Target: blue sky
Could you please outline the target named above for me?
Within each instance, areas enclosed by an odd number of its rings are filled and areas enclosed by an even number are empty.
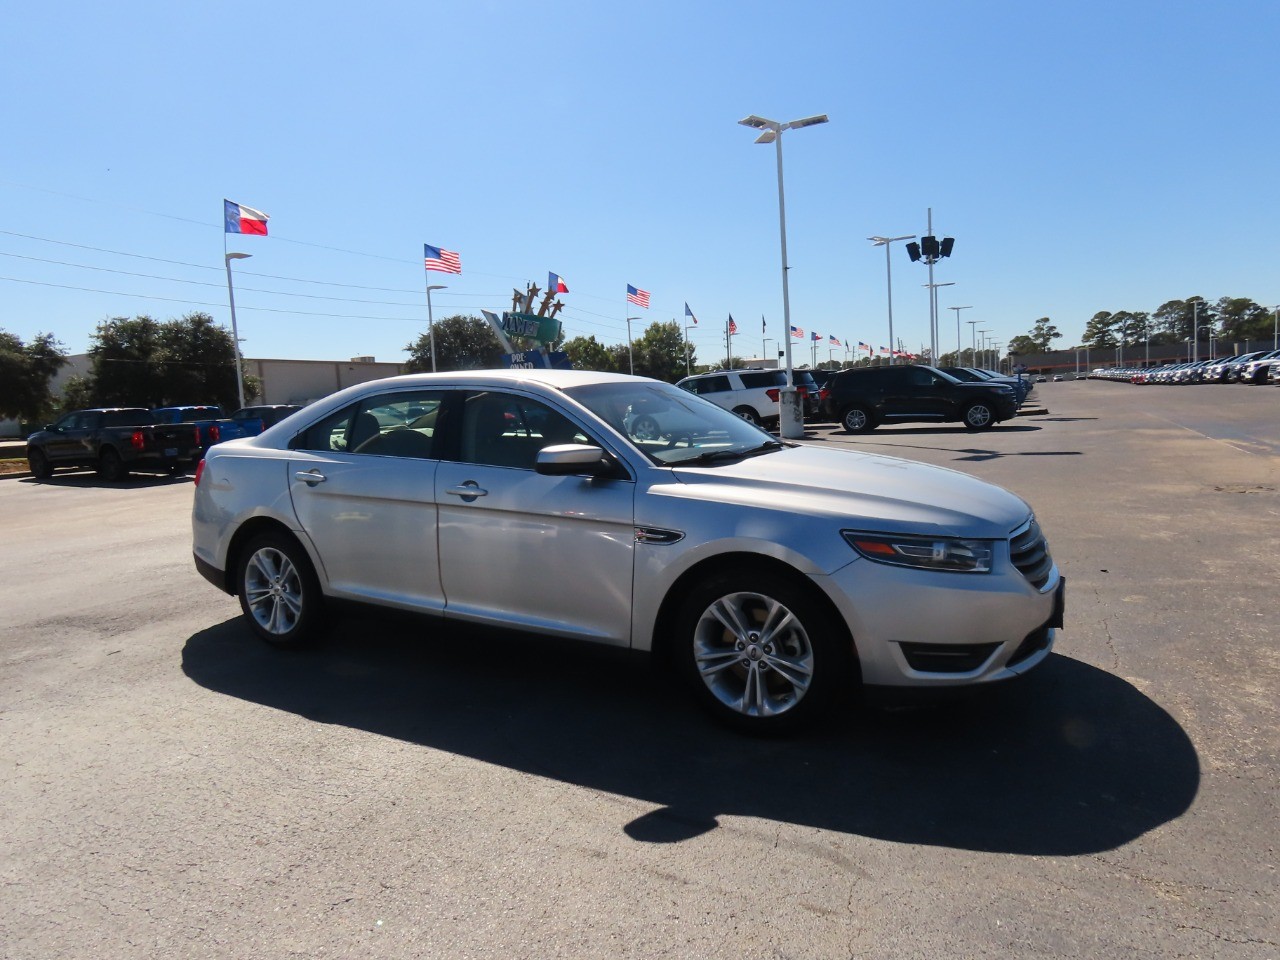
[[[460,252],[463,275],[431,274],[436,315],[510,307],[511,289],[555,271],[567,280],[565,332],[615,344],[653,321],[682,320],[686,300],[701,322],[690,334],[703,362],[723,357],[723,321],[737,319],[734,355],[756,354],[783,330],[775,154],[735,121],[751,113],[782,120],[826,112],[832,122],[783,136],[792,322],[823,335],[887,346],[885,256],[866,237],[924,233],[930,206],[936,234],[956,237],[954,257],[939,266],[942,349],[956,346],[955,312],[1003,343],[1048,315],[1072,347],[1096,310],[1153,310],[1168,298],[1238,296],[1279,303],[1274,44],[1280,33],[1280,5],[1268,3],[838,3],[550,3],[125,3],[24,5],[0,40],[8,134],[0,143],[0,327],[25,338],[52,331],[70,352],[83,352],[100,320],[146,313],[163,320],[200,308],[229,324],[221,211],[224,196],[270,213],[270,237],[228,238],[229,248],[254,255],[235,264],[238,323],[247,357],[404,360],[403,347],[426,328],[422,243]],[[893,248],[894,331],[912,351],[929,342],[926,269]],[[652,292],[652,308],[626,310],[627,283]]]

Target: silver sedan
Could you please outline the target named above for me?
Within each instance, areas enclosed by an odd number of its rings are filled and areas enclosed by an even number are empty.
[[[1027,672],[1047,657],[1062,621],[1064,585],[1028,504],[1003,489],[959,473],[894,458],[785,442],[697,396],[653,380],[592,372],[519,370],[416,375],[360,384],[319,401],[255,437],[213,446],[197,474],[193,524],[195,566],[216,586],[239,597],[247,624],[269,643],[299,645],[323,627],[326,600],[354,601],[436,617],[653,651],[672,665],[708,710],[740,728],[766,732],[813,719],[857,685],[938,688],[990,683]]]

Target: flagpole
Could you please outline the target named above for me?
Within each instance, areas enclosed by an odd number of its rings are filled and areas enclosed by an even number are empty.
[[[434,327],[431,296],[432,285],[430,283],[429,273],[425,269],[424,263],[424,274],[426,286],[426,296],[428,309],[429,329],[429,336],[431,363],[431,368],[433,373],[437,372],[437,364],[436,345],[434,335]]]
[[[727,367],[727,369],[733,369],[732,364],[732,349],[731,334],[728,321],[727,320],[725,325],[726,333]]]

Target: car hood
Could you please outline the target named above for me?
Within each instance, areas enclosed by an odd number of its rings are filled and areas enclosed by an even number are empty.
[[[1032,514],[1025,501],[1001,487],[952,470],[876,454],[801,446],[732,463],[672,468],[680,487],[669,494],[762,509],[825,515],[854,528],[870,531],[993,538],[1005,538]]]

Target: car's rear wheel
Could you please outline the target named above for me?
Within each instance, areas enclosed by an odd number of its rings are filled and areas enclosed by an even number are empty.
[[[38,479],[46,479],[53,475],[54,469],[47,456],[43,451],[37,448],[30,448],[27,456],[29,467],[33,476]]]
[[[744,731],[764,734],[793,729],[820,716],[847,687],[852,675],[852,652],[847,633],[823,607],[809,588],[789,578],[761,571],[729,570],[704,580],[689,593],[679,612],[675,636],[681,670],[700,704],[719,720]]]
[[[245,618],[256,634],[271,644],[283,646],[301,645],[315,636],[320,618],[323,600],[318,581],[308,557],[299,543],[291,537],[276,533],[267,533],[254,538],[242,552],[237,572],[236,588]]]
[[[860,433],[867,432],[875,428],[876,424],[871,411],[866,407],[859,405],[854,405],[845,409],[841,415],[841,424],[846,431],[852,433]]]
[[[758,426],[762,425],[762,420],[758,414],[753,408],[744,405],[738,407],[733,410],[734,413],[745,420]]]
[[[126,479],[129,472],[121,456],[114,448],[106,447],[99,456],[98,471],[101,478],[109,482],[117,482]]]
[[[981,401],[970,404],[965,410],[963,417],[965,428],[975,431],[989,429],[995,422],[994,413],[989,405]]]

